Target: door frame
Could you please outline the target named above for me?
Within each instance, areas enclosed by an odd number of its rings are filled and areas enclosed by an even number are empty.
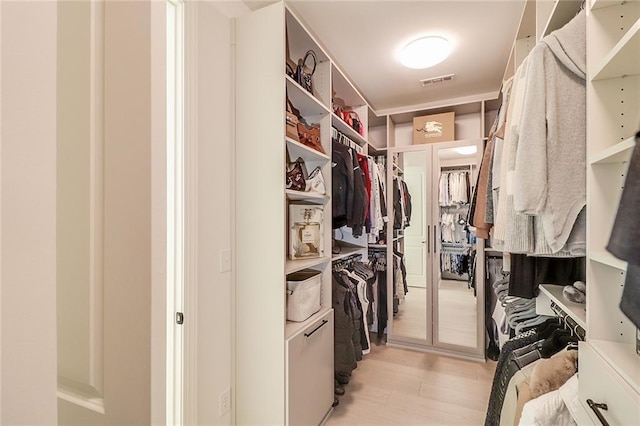
[[[393,279],[393,267],[387,267],[387,302],[389,309],[387,332],[387,342],[391,344],[396,344],[401,346],[416,347],[431,347],[433,339],[432,328],[429,321],[432,317],[432,303],[428,303],[431,296],[429,282],[426,283],[425,301],[426,307],[426,339],[420,339],[394,335],[393,330],[393,288],[394,284]],[[393,228],[395,220],[393,208],[393,160],[395,154],[402,154],[410,152],[425,152],[427,159],[427,168],[432,164],[432,150],[430,145],[425,144],[423,145],[415,145],[395,147],[389,147],[387,151],[386,194],[387,198],[387,215],[388,219],[387,226],[387,265],[393,265],[388,261],[393,258],[393,244],[388,244],[389,240],[393,242]],[[428,281],[432,276],[433,254],[431,250],[427,250],[427,269],[426,276]],[[426,170],[427,180],[425,199],[428,200],[431,198],[431,188],[433,184],[429,178],[432,175]],[[429,203],[427,202],[425,222],[430,227],[432,222],[431,217],[431,213],[428,207]],[[428,241],[429,248],[432,241]]]
[[[427,352],[442,353],[453,356],[475,360],[483,360],[485,351],[484,302],[484,251],[485,243],[484,239],[477,239],[476,246],[477,253],[476,280],[477,293],[476,297],[477,315],[476,327],[477,345],[473,348],[441,342],[437,340],[438,314],[437,308],[438,302],[437,283],[439,269],[436,265],[440,255],[439,245],[435,244],[436,250],[428,250],[429,262],[431,270],[427,284],[427,315],[427,339],[420,339],[393,335],[393,315],[390,313],[387,331],[387,343],[393,346],[409,348]],[[392,161],[394,154],[424,151],[428,152],[428,166],[432,170],[426,172],[431,176],[429,188],[427,192],[433,199],[435,186],[439,178],[439,167],[436,171],[437,161],[435,154],[435,147],[442,148],[453,148],[461,146],[477,145],[476,162],[478,171],[482,160],[483,146],[483,139],[468,139],[455,141],[395,147],[389,147],[387,151],[387,200],[392,200],[393,167]],[[429,226],[435,225],[436,231],[431,233],[430,238],[439,241],[440,233],[437,224],[437,203],[427,215],[430,219]],[[393,202],[387,202],[387,216],[389,220],[387,224],[387,241],[392,241],[394,216],[393,211]],[[387,268],[387,300],[388,306],[393,306],[393,268]],[[391,259],[393,255],[393,246],[387,244],[387,258]]]

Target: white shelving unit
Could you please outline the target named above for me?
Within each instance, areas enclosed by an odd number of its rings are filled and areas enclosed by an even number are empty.
[[[243,355],[236,358],[234,396],[237,424],[319,424],[331,409],[334,389],[333,364],[333,318],[331,283],[331,64],[328,56],[311,34],[283,3],[276,3],[243,15],[236,20],[236,78],[239,83],[236,87],[236,210],[236,316],[235,325],[236,353]],[[288,206],[290,202],[324,206],[323,225],[323,254],[318,259],[290,260],[287,252],[289,236]],[[286,321],[287,275],[304,269],[311,269],[321,272],[321,310],[302,322]],[[316,167],[321,168],[326,188],[326,195],[284,189],[287,153],[291,162],[302,157],[309,173]],[[287,97],[308,123],[320,123],[321,141],[324,154],[285,136],[285,107]],[[295,60],[311,48],[317,53],[318,63],[313,79],[314,89],[311,94],[285,74],[285,26],[289,35],[291,57]]]
[[[587,156],[589,160],[587,167],[587,338],[580,348],[580,374],[579,399],[587,415],[580,423],[601,424],[585,400],[591,399],[597,403],[606,403],[610,408],[600,412],[610,424],[640,424],[640,358],[635,352],[636,327],[620,312],[619,305],[625,278],[627,264],[608,253],[605,248],[608,242],[623,186],[629,159],[635,144],[633,136],[640,121],[640,64],[638,53],[640,49],[640,1],[625,2],[602,0],[590,1],[587,22]]]
[[[614,145],[596,154],[590,159],[590,165],[612,163],[624,163],[629,161],[636,143],[634,137],[630,137],[622,142]]]
[[[591,251],[589,254],[589,259],[594,262],[611,267],[620,271],[626,271],[627,263],[619,259],[612,255],[608,252],[604,251]]]
[[[235,396],[237,424],[320,424],[330,411],[334,399],[332,278],[331,263],[357,253],[367,258],[367,237],[354,238],[347,228],[341,230],[340,254],[332,255],[331,157],[332,149],[332,126],[348,137],[364,152],[385,152],[368,141],[368,117],[377,118],[364,98],[339,68],[312,33],[289,6],[279,2],[240,16],[236,21],[236,78],[239,83],[236,90],[236,266],[236,353],[243,355],[236,360]],[[293,202],[324,206],[323,229],[323,254],[318,259],[290,260],[287,251],[289,236],[288,205]],[[288,275],[306,269],[321,271],[321,310],[302,322],[286,321],[286,283]],[[285,135],[285,107],[287,97],[308,123],[320,123],[323,154]],[[326,195],[285,189],[285,171],[288,158],[290,162],[302,157],[309,174],[317,167],[321,168],[326,188]],[[313,94],[307,91],[285,73],[286,53],[286,34],[288,34],[290,60],[296,61],[312,48],[318,60],[313,79]],[[334,93],[359,115],[364,127],[363,136],[332,112]]]

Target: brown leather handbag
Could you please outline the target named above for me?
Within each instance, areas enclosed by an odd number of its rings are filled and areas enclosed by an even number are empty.
[[[299,141],[303,144],[320,152],[324,154],[325,152],[321,144],[320,131],[320,124],[313,124],[309,127],[306,123],[298,122],[297,129],[299,137]]]
[[[296,141],[300,141],[298,130],[298,126],[299,122],[298,115],[293,111],[296,111],[291,102],[287,97],[286,104],[286,136]]]

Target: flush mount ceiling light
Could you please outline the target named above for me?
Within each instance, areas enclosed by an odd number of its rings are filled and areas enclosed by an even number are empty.
[[[425,36],[417,39],[407,44],[400,52],[400,62],[406,67],[414,69],[424,69],[435,65],[441,62],[448,57],[451,51],[451,46],[448,40],[439,36]]]
[[[473,145],[471,146],[467,146],[455,148],[456,152],[462,155],[471,155],[476,153],[477,151],[477,146]]]

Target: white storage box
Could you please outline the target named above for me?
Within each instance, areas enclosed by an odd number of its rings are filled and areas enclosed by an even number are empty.
[[[321,272],[313,270],[304,270],[287,275],[287,320],[297,322],[302,322],[321,309]]]

